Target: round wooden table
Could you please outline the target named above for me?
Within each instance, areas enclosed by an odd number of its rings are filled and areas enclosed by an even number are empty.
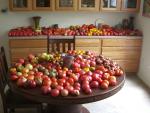
[[[78,96],[70,96],[64,97],[60,96],[56,97],[52,97],[49,93],[49,95],[43,95],[41,92],[40,88],[28,89],[21,88],[17,86],[15,82],[10,81],[10,83],[9,84],[12,90],[13,91],[29,99],[37,102],[48,103],[49,107],[48,106],[50,113],[90,113],[87,109],[82,106],[82,104],[98,101],[109,97],[113,95],[119,91],[123,86],[125,81],[125,74],[122,76],[117,77],[117,81],[118,81],[116,86],[111,86],[107,89],[106,90],[98,89],[93,90],[93,93],[89,95],[84,94],[81,92],[82,93]]]

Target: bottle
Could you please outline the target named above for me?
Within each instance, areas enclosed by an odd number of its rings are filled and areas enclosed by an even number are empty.
[[[128,29],[129,28],[128,24],[129,25],[128,19],[123,19],[122,24],[122,28],[124,29]]]
[[[131,16],[129,19],[129,25],[128,25],[130,30],[134,30],[134,17]]]

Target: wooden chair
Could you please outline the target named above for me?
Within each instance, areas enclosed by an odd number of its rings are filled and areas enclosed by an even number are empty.
[[[4,49],[5,48],[1,47],[0,58],[0,92],[2,99],[4,113],[8,113],[15,112],[15,108],[35,108],[37,109],[37,113],[41,113],[42,111],[42,104],[40,103],[33,102],[23,97],[12,92],[10,89],[6,90],[7,83],[6,79],[7,79],[6,75],[7,75],[8,68],[6,59]]]
[[[60,36],[62,37],[57,36],[59,37],[53,36],[48,36],[47,39],[47,53],[54,52],[65,52],[69,50],[75,50],[75,37],[76,36],[67,38],[65,37]]]

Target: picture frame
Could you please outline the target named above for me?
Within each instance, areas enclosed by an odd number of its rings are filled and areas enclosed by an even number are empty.
[[[144,0],[143,7],[143,11],[142,15],[146,17],[150,17],[150,0]]]

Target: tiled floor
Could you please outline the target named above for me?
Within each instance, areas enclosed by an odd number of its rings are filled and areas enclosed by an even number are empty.
[[[143,85],[143,84],[136,76],[132,75],[127,77],[126,82],[124,86],[121,91],[116,94],[113,96],[111,96],[111,97],[101,101],[89,104],[84,105],[89,109],[91,113],[150,113],[150,89],[149,89]]]
[[[118,93],[111,97],[104,100],[84,105],[90,112],[91,113],[150,113],[150,89],[149,89],[143,85],[143,83],[134,75],[129,75],[131,76],[127,76],[125,85],[124,86]],[[17,113],[35,113],[35,110],[27,110],[29,111],[21,110],[17,110]],[[0,107],[0,113],[2,113],[1,109]]]

